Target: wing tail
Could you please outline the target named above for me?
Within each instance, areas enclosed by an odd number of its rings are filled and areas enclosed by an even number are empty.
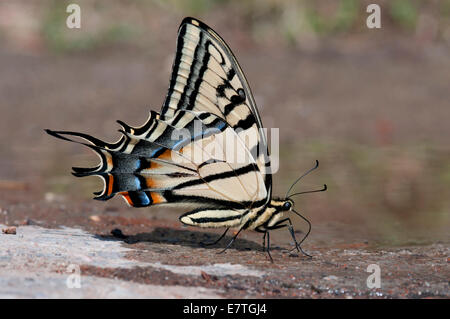
[[[197,179],[198,175],[194,169],[173,161],[179,154],[169,148],[148,141],[140,140],[124,134],[117,143],[106,143],[87,134],[75,132],[46,130],[47,133],[57,138],[87,146],[95,152],[100,158],[100,163],[94,167],[73,167],[73,175],[77,177],[98,176],[103,180],[104,186],[102,190],[94,193],[97,200],[107,200],[118,194],[123,196],[130,206],[141,207],[168,202],[161,193],[181,182],[185,182],[191,179]],[[130,144],[135,146],[140,142],[145,143],[145,148],[142,144],[136,152],[130,151]],[[79,138],[89,142],[87,143],[74,139]]]
[[[100,177],[104,183],[103,190],[95,193],[95,199],[102,200],[107,200],[118,194],[122,195],[130,205],[139,207],[168,202],[162,198],[161,192],[175,188],[177,185],[194,181],[199,179],[198,166],[187,157],[183,155],[181,149],[192,142],[208,135],[212,135],[225,128],[225,123],[214,116],[210,116],[205,113],[196,113],[180,110],[173,118],[163,121],[159,119],[159,114],[152,111],[147,121],[140,127],[132,127],[120,121],[122,137],[115,143],[107,143],[87,134],[77,132],[45,130],[47,133],[57,138],[89,147],[100,157],[100,163],[95,167],[73,167],[73,175],[77,177],[94,176]],[[194,124],[195,120],[199,121],[200,125]],[[153,198],[149,192],[155,192]]]

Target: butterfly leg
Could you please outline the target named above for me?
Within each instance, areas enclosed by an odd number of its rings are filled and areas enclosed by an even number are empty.
[[[265,228],[268,230],[280,229],[281,228],[288,227],[288,229],[294,242],[295,246],[291,251],[296,248],[298,252],[301,252],[305,255],[311,258],[312,258],[312,256],[303,251],[303,250],[300,245],[304,241],[305,237],[298,243],[296,239],[294,231],[292,222],[290,218],[286,218],[279,221],[275,224],[273,226],[267,227]],[[285,224],[284,225],[285,222],[289,222]]]
[[[267,233],[267,253],[269,257],[271,262],[273,263],[274,262],[272,257],[270,253],[270,235],[269,231],[267,231],[264,233],[264,237],[265,237]]]
[[[226,234],[228,232],[229,228],[227,228],[223,234],[216,240],[212,242],[206,242],[208,243],[202,242],[200,242],[200,245],[203,246],[208,246],[217,244]]]
[[[261,233],[263,233],[262,248],[263,253],[265,250],[266,236],[267,231],[265,229],[258,227],[254,229],[256,230],[254,231]]]
[[[270,235],[268,230],[263,228],[259,228],[259,227],[254,230],[261,233],[263,233],[263,242],[262,246],[263,248],[262,250],[267,252],[271,262],[273,263],[273,259],[270,253]],[[267,251],[266,248],[266,237],[267,239]]]
[[[265,251],[265,247],[266,239],[267,231],[265,231],[263,237],[262,251],[264,252]]]
[[[293,249],[297,249],[298,252],[301,252],[306,256],[310,258],[312,258],[312,256],[307,253],[302,249],[300,245],[304,240],[306,237],[302,239],[303,240],[299,243],[297,243],[294,232],[292,224],[288,226],[289,231],[293,239],[295,244],[295,248],[292,249],[291,252]]]
[[[239,234],[244,228],[245,227],[241,227],[234,237],[232,238],[225,248],[226,249],[224,249],[217,254],[221,254],[225,252],[232,244]]]

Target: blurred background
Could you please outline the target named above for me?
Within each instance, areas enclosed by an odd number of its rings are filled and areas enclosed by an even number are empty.
[[[128,209],[120,198],[101,203],[91,200],[92,194],[103,186],[97,178],[76,179],[70,175],[70,167],[96,164],[97,158],[86,148],[54,139],[44,133],[44,128],[86,132],[106,141],[114,141],[119,137],[117,119],[135,126],[144,123],[150,110],[159,110],[165,97],[171,71],[178,25],[185,16],[193,16],[207,23],[225,39],[237,57],[249,81],[265,127],[280,127],[280,170],[274,177],[274,193],[283,196],[293,180],[320,160],[320,168],[295,187],[297,191],[316,189],[327,183],[329,192],[296,197],[296,208],[313,223],[312,241],[317,244],[343,241],[385,246],[449,242],[450,216],[450,0],[391,0],[365,1],[349,0],[297,1],[265,0],[237,1],[180,0],[158,1],[130,0],[117,1],[3,0],[0,5],[0,223],[12,224],[23,218],[67,224],[73,219],[82,224],[88,214],[167,218],[176,221],[181,211],[158,209]],[[375,2],[381,6],[381,29],[368,29],[366,6]],[[81,6],[81,29],[68,29],[66,8],[72,2]]]

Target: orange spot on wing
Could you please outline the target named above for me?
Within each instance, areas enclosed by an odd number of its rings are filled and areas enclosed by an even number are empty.
[[[160,168],[164,165],[162,165],[154,161],[152,161],[150,167],[150,169],[155,169]]]
[[[113,166],[112,156],[108,154],[107,153],[106,157],[108,168],[114,167]]]
[[[114,176],[110,174],[109,173],[108,187],[107,194],[108,196],[111,195],[113,188],[114,180]]]
[[[157,185],[155,181],[150,177],[146,177],[146,184],[147,188],[157,188]]]
[[[133,203],[128,193],[129,192],[123,192],[119,194],[122,195],[131,207],[132,205],[133,207]]]
[[[168,149],[167,150],[162,153],[162,154],[157,157],[160,159],[171,160],[172,156],[172,151]]]
[[[157,204],[162,203],[166,201],[164,197],[158,193],[151,192],[153,193],[149,194],[151,195],[152,202],[153,204]]]

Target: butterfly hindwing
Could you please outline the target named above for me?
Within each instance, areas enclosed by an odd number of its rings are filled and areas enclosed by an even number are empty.
[[[240,208],[264,201],[267,195],[265,188],[260,186],[263,181],[252,157],[248,155],[242,163],[229,162],[223,143],[227,135],[236,136],[233,130],[222,120],[213,114],[179,110],[171,120],[163,121],[156,116],[149,116],[154,123],[142,125],[147,129],[141,130],[123,124],[123,136],[117,143],[108,144],[82,133],[49,131],[54,136],[86,145],[93,149],[101,158],[101,163],[93,168],[74,168],[74,175],[80,177],[94,175],[101,177],[104,181],[104,190],[98,193],[96,199],[107,200],[117,194],[122,195],[130,206],[141,207],[162,204],[178,204],[182,205],[198,203],[200,207],[205,204],[215,207],[231,207]],[[246,152],[244,145],[237,140],[236,151],[241,154]],[[68,137],[75,137],[87,140],[90,144],[79,142]],[[193,121],[196,121],[200,131],[195,133]],[[179,113],[184,116],[173,122]],[[186,130],[185,135],[181,134],[182,130]],[[175,123],[178,127],[170,125]]]

